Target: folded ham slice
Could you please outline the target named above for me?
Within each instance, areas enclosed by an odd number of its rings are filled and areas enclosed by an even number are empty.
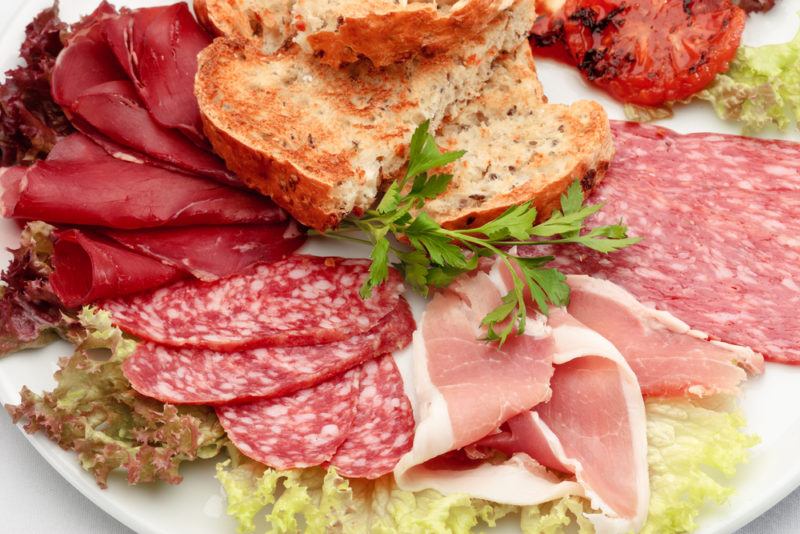
[[[542,321],[531,320],[525,335],[512,338],[501,347],[480,341],[483,332],[479,323],[486,313],[500,303],[501,291],[490,275],[480,272],[475,275],[457,280],[445,291],[436,295],[426,309],[421,326],[414,336],[414,371],[417,402],[416,413],[417,427],[412,450],[402,458],[395,470],[395,477],[401,487],[411,490],[433,488],[446,493],[464,492],[496,502],[520,505],[543,503],[569,494],[582,494],[582,489],[574,482],[558,480],[525,455],[519,455],[500,465],[484,464],[466,469],[431,462],[440,456],[468,445],[495,431],[502,423],[548,399],[551,393],[549,383],[552,374],[553,340]]]
[[[53,223],[98,226],[120,229],[134,229],[169,226],[228,224],[271,223],[285,220],[287,216],[268,199],[244,191],[232,189],[205,179],[150,166],[122,161],[107,155],[98,154],[97,150],[86,146],[92,142],[78,134],[60,142],[54,150],[56,156],[27,168],[25,176],[18,180],[3,180],[3,187],[16,185],[20,189],[14,193],[3,193],[3,216],[29,220],[42,220]],[[92,155],[88,160],[76,160],[60,147],[61,143],[69,143]]]
[[[161,286],[181,278],[186,275],[180,270],[156,260],[129,250],[101,236],[76,230],[57,231],[52,260],[53,272],[49,280],[55,293],[66,307],[72,308],[107,298],[131,294]]]
[[[583,275],[570,275],[567,280],[571,288],[569,311],[574,317],[612,342],[624,356],[637,376],[644,396],[692,395],[702,397],[718,394],[736,394],[739,386],[747,377],[745,370],[755,373],[763,372],[764,361],[762,355],[748,348],[709,340],[707,334],[694,330],[668,312],[655,310],[639,302],[634,296],[612,282]]]

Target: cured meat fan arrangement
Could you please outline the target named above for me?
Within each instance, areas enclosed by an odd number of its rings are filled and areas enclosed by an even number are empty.
[[[639,116],[658,119],[695,96],[727,107],[753,83],[774,92],[769,120],[754,116],[764,94],[750,95],[738,109],[743,121],[783,125],[781,102],[794,79],[767,80],[754,66],[755,48],[739,47],[748,14],[729,0],[603,2],[510,0],[403,2],[198,0],[136,9],[102,3],[73,25],[60,21],[57,5],[40,13],[27,29],[19,66],[0,88],[0,211],[23,231],[0,285],[0,357],[64,339],[76,345],[74,355],[60,360],[54,390],[40,393],[23,386],[19,403],[6,406],[14,421],[74,452],[103,488],[113,470],[126,470],[129,483],[180,482],[181,463],[228,454],[215,470],[241,532],[252,532],[262,509],[274,532],[469,532],[515,514],[524,533],[679,533],[692,531],[706,503],[730,495],[725,483],[758,440],[749,434],[736,405],[751,381],[780,364],[800,364],[800,143],[712,133],[681,134],[660,126],[610,120],[599,102],[550,103],[537,74],[536,53],[564,60]]]

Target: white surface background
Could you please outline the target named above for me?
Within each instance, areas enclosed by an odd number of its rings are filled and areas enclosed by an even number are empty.
[[[99,509],[75,489],[50,466],[12,424],[5,413],[0,413],[0,534],[62,534],[105,533],[112,534],[133,532]],[[800,0],[780,0],[777,9],[768,18],[751,20],[745,39],[750,44],[785,41],[793,35],[797,28],[794,15],[800,8]],[[745,534],[784,534],[800,532],[800,490],[797,490],[773,509],[740,531]],[[542,71],[545,87],[559,87],[563,90],[551,95],[554,99],[570,101],[585,95],[577,73],[569,73],[574,79],[568,84],[560,84],[562,75],[545,67]],[[13,19],[9,15],[21,6],[35,3],[44,4],[44,0],[0,0],[0,32],[10,31],[21,36],[23,27],[4,28]],[[688,109],[680,117],[676,117],[681,124],[670,125],[684,131],[703,128],[709,119],[707,110],[692,110],[699,121],[689,121]],[[197,526],[203,523],[200,511],[182,509],[180,534],[195,534],[187,523],[197,522]],[[775,402],[769,402],[750,415],[753,426],[759,426],[759,419],[770,419],[777,414]],[[788,381],[777,384],[762,383],[758,386],[762,391],[797,382],[800,375],[793,373]],[[78,4],[87,6],[88,0],[60,0],[65,13],[73,11]],[[787,482],[776,480],[760,485],[764,495]],[[17,55],[14,47],[3,46],[0,52],[3,60]],[[796,452],[789,455],[777,454],[796,463]],[[735,125],[720,125],[720,129],[735,131]],[[790,410],[784,414],[794,416],[795,406],[786,406]],[[168,506],[163,495],[152,497]],[[613,109],[614,104],[599,96],[602,102]],[[783,464],[791,471],[796,467]],[[551,72],[559,77],[550,79]],[[749,495],[755,501],[759,500],[755,495]],[[774,412],[768,415],[764,409]],[[168,516],[171,510],[163,510]],[[75,468],[71,460],[69,466]]]

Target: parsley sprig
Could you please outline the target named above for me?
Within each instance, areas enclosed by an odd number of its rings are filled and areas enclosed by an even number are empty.
[[[422,210],[427,202],[445,191],[453,175],[433,172],[464,156],[464,151],[440,152],[426,122],[415,130],[409,148],[409,160],[406,174],[389,187],[376,207],[360,217],[349,216],[335,229],[322,234],[329,237],[366,242],[372,246],[370,276],[361,288],[361,296],[367,299],[372,290],[388,278],[390,259],[412,287],[425,297],[431,288],[446,287],[459,275],[476,269],[480,258],[496,255],[508,268],[513,280],[513,287],[502,299],[502,303],[482,320],[487,330],[486,340],[504,343],[513,332],[524,333],[527,313],[525,295],[527,290],[540,310],[547,315],[550,305],[564,306],[568,303],[569,291],[565,276],[556,269],[545,266],[553,260],[554,256],[522,257],[513,247],[520,245],[574,244],[607,253],[638,243],[639,237],[628,237],[624,223],[590,228],[585,227],[586,219],[601,209],[602,204],[584,205],[583,191],[577,180],[562,197],[560,207],[544,222],[535,225],[537,212],[530,202],[511,207],[494,219],[476,228],[453,230],[443,228]]]

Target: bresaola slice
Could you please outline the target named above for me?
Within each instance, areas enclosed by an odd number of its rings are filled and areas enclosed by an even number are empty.
[[[569,275],[568,280],[571,290],[569,309],[571,315],[609,340],[624,356],[637,376],[644,396],[660,396],[689,395],[704,397],[719,394],[736,394],[738,387],[747,377],[745,370],[755,373],[763,372],[763,356],[747,348],[709,340],[707,334],[694,330],[671,314],[645,306],[624,289],[608,281],[586,276]]]
[[[275,263],[258,265],[247,272],[214,282],[183,281],[161,289],[126,299],[110,300],[101,306],[111,313],[116,324],[125,331],[151,341],[170,346],[193,346],[228,351],[251,347],[310,345],[338,341],[368,331],[398,304],[403,287],[400,274],[391,269],[388,281],[373,290],[371,298],[362,299],[358,290],[369,275],[370,260],[296,255]]]
[[[292,469],[319,465],[330,460],[347,437],[353,423],[358,398],[360,369],[356,368],[319,385],[298,391],[292,395],[245,404],[216,407],[216,413],[229,438],[243,454],[268,466],[278,469]]]
[[[18,195],[3,197],[3,216],[31,220],[44,220],[51,223],[96,226],[120,229],[135,229],[165,226],[268,223],[286,221],[286,214],[268,199],[243,191],[232,189],[203,178],[120,160],[98,152],[84,136],[76,134],[58,142],[53,151],[56,155],[25,169],[25,177],[18,181]],[[60,146],[65,143],[81,151],[88,156],[82,160],[69,156],[69,150]]]
[[[340,475],[351,478],[361,478],[372,479],[382,476],[392,471],[401,457],[411,449],[414,433],[414,419],[410,402],[404,393],[403,380],[392,356],[388,355],[376,360],[370,361],[361,366],[360,389],[356,406],[356,414],[347,437],[330,461]]]
[[[613,224],[624,218],[632,233],[645,239],[639,244],[609,256],[570,246],[554,251],[555,265],[566,272],[603,277],[625,288],[644,303],[666,311],[715,338],[736,345],[749,346],[774,361],[800,364],[800,313],[800,188],[800,143],[713,134],[681,135],[661,127],[612,122],[617,155],[594,199],[609,206],[592,218],[592,224]],[[532,254],[543,254],[540,246]]]
[[[151,258],[132,252],[117,244],[92,233],[75,230],[56,232],[56,237],[52,259],[53,272],[50,278],[50,283],[55,293],[66,307],[71,308],[95,302],[102,299],[135,293],[168,284],[185,276],[182,271]]]
[[[398,305],[369,331],[337,342],[297,347],[275,347],[223,353],[208,349],[167,347],[150,342],[139,342],[136,351],[122,364],[125,375],[138,392],[161,401],[179,404],[209,404],[214,405],[287,395],[304,388],[312,387],[370,359],[405,347],[410,341],[415,325],[408,304],[402,298]],[[396,388],[398,377],[387,369],[388,364],[382,363],[379,370],[370,366],[366,383],[377,387]],[[365,399],[364,413],[396,413],[399,417],[404,415],[401,404],[381,405],[370,411],[369,399]]]
[[[107,230],[102,233],[126,247],[187,272],[200,280],[211,281],[242,272],[255,263],[276,261],[284,258],[293,252],[305,242],[305,236],[293,223],[269,224],[198,226],[127,231]]]

